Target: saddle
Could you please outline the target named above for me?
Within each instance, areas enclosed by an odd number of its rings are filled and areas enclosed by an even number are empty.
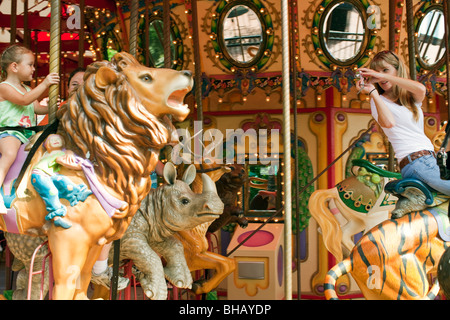
[[[356,159],[352,160],[352,165],[365,168],[369,172],[377,174],[382,177],[401,179],[401,174],[399,173],[393,172],[386,170],[383,169],[377,166],[366,160],[362,159]]]
[[[351,162],[355,166],[365,167],[367,171],[378,174],[381,176],[396,179],[387,183],[384,188],[385,192],[392,194],[398,198],[395,209],[391,212],[391,217],[395,219],[399,218],[413,211],[417,211],[436,207],[448,201],[450,197],[437,191],[429,186],[425,183],[419,180],[411,178],[407,178],[403,179],[400,173],[393,172],[384,170],[363,159],[356,159]]]
[[[394,180],[385,185],[385,191],[399,197],[395,208],[392,212],[392,218],[399,218],[408,213],[415,211],[423,210],[429,208],[436,207],[449,200],[450,196],[441,193],[432,188],[425,183],[419,180],[411,178],[404,178],[406,179]]]

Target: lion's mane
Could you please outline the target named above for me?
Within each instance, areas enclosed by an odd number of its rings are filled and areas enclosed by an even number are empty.
[[[140,202],[147,194],[151,188],[150,175],[156,164],[160,149],[170,142],[172,131],[176,130],[168,118],[158,119],[143,107],[135,91],[128,82],[126,77],[122,72],[119,62],[124,59],[128,65],[139,64],[132,56],[126,53],[120,53],[115,55],[111,62],[103,61],[94,63],[89,66],[84,77],[84,83],[58,111],[57,116],[60,121],[59,133],[66,137],[66,145],[81,156],[90,159],[100,180],[123,196],[123,200],[130,205],[127,209],[117,213],[114,217],[120,219],[135,213],[139,207]],[[96,87],[95,79],[97,71],[104,66],[108,67],[116,73],[118,81],[103,88]]]

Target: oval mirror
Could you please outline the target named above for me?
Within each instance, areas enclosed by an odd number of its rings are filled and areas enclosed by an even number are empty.
[[[241,64],[248,64],[253,62],[258,55],[262,47],[263,39],[263,31],[260,19],[259,19],[257,14],[249,7],[245,5],[237,5],[231,7],[225,14],[222,27],[222,40],[228,54],[232,59]]]
[[[434,9],[427,12],[423,17],[418,25],[417,38],[417,48],[421,62],[427,67],[434,66],[444,55],[446,50],[444,37],[445,35],[445,21],[443,11],[439,9]]]
[[[336,4],[329,9],[325,16],[323,24],[321,27],[323,40],[328,54],[335,60],[339,62],[346,62],[356,57],[361,51],[365,34],[365,30],[361,13],[353,4],[346,2],[342,2]]]
[[[149,24],[149,51],[150,63],[153,67],[158,68],[164,67],[164,34],[163,30],[164,26],[162,19],[153,19]],[[170,36],[171,58],[172,62],[176,57],[176,53],[175,46],[173,43],[173,35],[171,29]]]

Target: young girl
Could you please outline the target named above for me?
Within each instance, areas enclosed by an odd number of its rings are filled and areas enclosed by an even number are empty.
[[[424,132],[424,118],[421,106],[426,94],[426,88],[420,83],[409,78],[409,73],[403,61],[394,53],[390,51],[381,51],[373,59],[369,68],[359,68],[361,75],[367,81],[361,90],[370,96],[371,111],[374,118],[382,128],[389,140],[394,150],[403,178],[417,178],[439,192],[450,195],[450,180],[441,180],[440,171],[435,157],[433,144]],[[357,89],[361,89],[361,81],[356,84]]]
[[[50,85],[59,83],[59,78],[58,74],[54,73],[49,74],[39,85],[32,90],[21,82],[32,80],[35,69],[34,64],[34,56],[32,51],[18,44],[15,44],[5,49],[1,56],[0,62],[3,82],[0,83],[0,127],[11,126],[15,126],[30,127],[35,125],[35,114],[43,114],[48,113],[48,107],[40,105],[37,100],[46,90]],[[3,183],[6,175],[10,167],[14,161],[21,144],[27,142],[34,132],[28,130],[22,131],[7,130],[5,131],[0,131],[0,187]],[[2,197],[0,195],[0,214],[6,214],[6,209]]]

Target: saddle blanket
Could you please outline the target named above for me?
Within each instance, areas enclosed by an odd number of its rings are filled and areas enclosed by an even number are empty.
[[[26,144],[23,144],[19,150],[17,157],[6,176],[4,184],[0,189],[0,193],[4,200],[5,205],[7,208],[7,215],[1,215],[0,218],[4,220],[6,227],[6,232],[15,233],[20,233],[18,225],[18,216],[14,207],[11,207],[13,201],[16,197],[16,191],[14,187],[14,183],[19,174],[28,154],[25,150]],[[76,161],[80,163],[87,179],[91,190],[102,206],[109,217],[112,217],[116,210],[119,209],[127,203],[114,197],[109,194],[98,180],[92,164],[89,160],[76,156]]]

